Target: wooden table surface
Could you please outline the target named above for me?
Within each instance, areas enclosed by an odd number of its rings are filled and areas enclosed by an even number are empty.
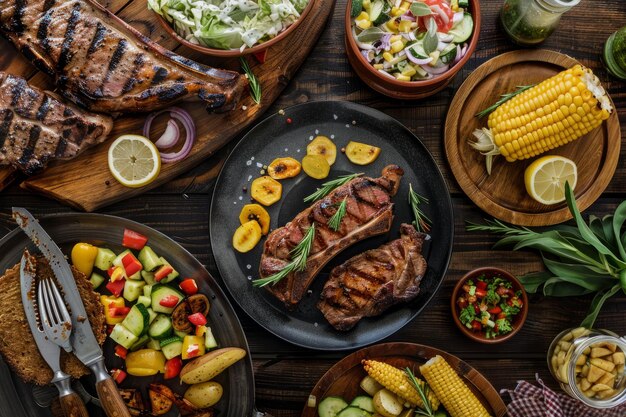
[[[483,373],[497,389],[513,388],[519,379],[533,380],[536,373],[550,385],[555,386],[546,364],[546,352],[551,339],[562,330],[580,323],[590,302],[590,297],[558,299],[535,295],[530,296],[530,312],[524,328],[512,340],[501,345],[485,346],[468,340],[456,328],[450,316],[449,299],[454,284],[465,272],[478,266],[495,265],[517,274],[539,270],[541,265],[537,256],[531,253],[494,251],[490,248],[496,240],[492,235],[465,232],[464,220],[479,221],[486,216],[460,192],[447,164],[443,147],[443,127],[448,106],[457,88],[472,69],[494,56],[518,48],[505,38],[497,17],[502,0],[485,0],[481,2],[483,25],[477,50],[449,87],[433,97],[419,101],[401,101],[388,99],[372,91],[358,79],[348,64],[343,45],[343,16],[347,0],[338,0],[334,13],[316,47],[278,101],[269,109],[270,114],[294,104],[315,100],[348,100],[374,107],[396,118],[421,138],[435,157],[447,180],[454,206],[456,232],[453,255],[445,281],[435,298],[421,315],[403,329],[385,340],[421,343],[445,350],[463,359]],[[187,174],[143,196],[119,203],[99,211],[142,222],[169,235],[192,253],[219,279],[209,241],[208,214],[214,180],[231,145]],[[264,330],[236,307],[247,335],[255,368],[257,407],[276,416],[298,416],[312,387],[329,367],[347,354],[304,350],[278,339]],[[626,83],[610,78],[599,62],[599,54],[604,41],[611,33],[626,24],[626,3],[621,0],[590,1],[585,0],[564,16],[558,29],[543,47],[569,54],[595,70],[608,89],[617,107],[622,125],[626,127]],[[10,206],[23,205],[38,216],[71,211],[67,207],[12,186],[0,194],[0,236],[15,227],[10,217]],[[584,214],[604,215],[610,213],[626,196],[626,147],[622,146],[622,159],[605,194]],[[626,335],[626,296],[619,294],[607,302],[598,319],[597,326]]]

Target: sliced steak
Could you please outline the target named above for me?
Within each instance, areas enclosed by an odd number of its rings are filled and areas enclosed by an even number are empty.
[[[259,270],[261,278],[267,277],[283,269],[290,260],[290,252],[302,239],[306,230],[315,223],[315,238],[308,258],[306,270],[292,273],[276,284],[264,287],[289,308],[294,307],[302,298],[318,273],[325,264],[344,249],[359,241],[369,237],[385,233],[390,229],[393,217],[391,197],[396,194],[403,172],[401,168],[395,165],[390,165],[384,168],[380,178],[359,177],[337,188],[324,198],[316,202],[310,207],[297,215],[294,220],[272,232],[265,242]],[[328,226],[328,222],[346,197],[346,214],[343,218],[339,230],[335,231]]]
[[[208,109],[228,110],[236,104],[247,82],[239,73],[211,68],[172,53],[144,36],[93,0],[0,0],[0,32],[10,39],[23,54],[41,70],[56,78],[56,84],[65,97],[94,111],[111,112],[133,111],[144,112],[166,107],[179,100],[193,98],[205,102]]]
[[[345,331],[354,327],[361,318],[375,316],[380,314],[394,304],[411,300],[418,295],[421,280],[425,273],[428,264],[421,253],[426,234],[417,232],[411,224],[401,224],[400,238],[385,244],[376,249],[369,250],[350,259],[341,265],[334,268],[323,289],[318,307],[330,324],[338,330]]]
[[[0,165],[10,165],[29,175],[40,172],[48,162],[57,159],[64,160],[73,158],[86,149],[104,141],[112,128],[112,119],[107,116],[90,113],[70,104],[65,103],[54,95],[29,85],[23,78],[0,72]]]

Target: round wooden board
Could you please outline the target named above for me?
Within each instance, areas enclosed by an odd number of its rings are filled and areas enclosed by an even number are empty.
[[[478,371],[462,360],[441,350],[424,345],[409,343],[386,343],[368,347],[355,352],[341,360],[328,370],[317,383],[311,393],[316,399],[317,405],[324,398],[330,396],[339,396],[347,400],[351,400],[363,392],[359,385],[360,381],[366,374],[361,364],[361,360],[366,359],[379,360],[400,368],[410,367],[416,376],[420,376],[418,367],[434,356],[439,355],[445,359],[458,374],[491,414],[496,417],[503,417],[506,413],[506,406],[502,399],[492,385]],[[305,406],[302,413],[302,417],[317,417],[317,408]]]
[[[565,202],[549,206],[538,203],[527,194],[524,183],[524,171],[534,159],[508,163],[501,156],[495,159],[491,176],[487,174],[483,156],[469,146],[468,140],[475,129],[486,126],[486,118],[480,119],[473,115],[497,102],[501,94],[513,91],[519,86],[538,83],[578,63],[575,59],[557,52],[545,50],[522,50],[503,54],[487,61],[470,74],[456,93],[447,115],[445,129],[445,142],[446,154],[453,173],[461,188],[475,204],[489,214],[503,221],[522,226],[544,226],[556,224],[572,218]],[[598,128],[575,141],[546,153],[548,155],[560,155],[573,160],[578,168],[578,183],[575,190],[578,207],[582,211],[589,207],[603,192],[613,176],[620,155],[621,135],[616,111]]]

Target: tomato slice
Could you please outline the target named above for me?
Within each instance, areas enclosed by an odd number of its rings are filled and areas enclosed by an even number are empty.
[[[196,281],[192,278],[187,278],[181,282],[179,286],[183,292],[187,295],[192,295],[197,293],[198,291],[198,287]]]
[[[170,308],[175,307],[178,303],[180,298],[175,295],[167,295],[159,301],[159,304],[164,307]]]
[[[206,324],[207,323],[207,319],[206,318],[202,313],[198,312],[199,313],[195,313],[188,316],[188,320],[193,324],[196,326],[202,326]]]
[[[146,244],[148,240],[147,237],[139,233],[129,229],[124,229],[122,244],[125,247],[137,250],[141,250]]]
[[[431,7],[436,24],[437,24],[438,32],[446,33],[452,28],[453,24],[453,17],[454,13],[447,2],[443,0],[423,0],[424,3]],[[428,20],[422,19],[420,22],[420,27],[427,27]]]

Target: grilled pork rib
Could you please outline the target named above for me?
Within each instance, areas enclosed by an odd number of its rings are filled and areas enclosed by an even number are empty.
[[[57,159],[71,159],[86,149],[104,141],[112,127],[112,119],[108,116],[92,114],[70,104],[65,104],[54,95],[31,86],[23,78],[0,72],[0,165],[11,165],[29,175],[37,173],[43,169],[48,162]]]
[[[380,314],[394,304],[411,300],[418,295],[421,280],[425,273],[427,264],[421,252],[426,235],[417,232],[411,224],[401,224],[401,238],[387,243],[376,249],[370,250],[354,257],[332,270],[330,276],[323,289],[318,307],[332,326],[341,331],[346,331],[354,327],[361,318],[375,316]]]
[[[93,0],[0,0],[0,32],[10,39],[23,54],[41,70],[56,78],[56,83],[63,96],[93,111],[108,112],[146,112],[166,107],[182,99],[194,98],[205,102],[208,109],[227,110],[235,106],[247,82],[244,77],[235,72],[213,69],[172,53],[144,36]]]
[[[342,250],[363,239],[385,233],[390,229],[393,217],[391,197],[396,194],[403,171],[397,165],[390,165],[384,168],[380,178],[359,177],[335,189],[328,195],[297,215],[294,220],[272,232],[265,242],[259,270],[261,278],[269,276],[283,269],[290,260],[290,251],[301,241],[304,234],[311,224],[315,223],[315,238],[307,262],[306,270],[292,273],[276,284],[265,287],[289,308],[294,307],[302,298],[315,277],[324,265]],[[338,231],[334,231],[328,226],[328,222],[344,199],[347,198],[347,209]]]

